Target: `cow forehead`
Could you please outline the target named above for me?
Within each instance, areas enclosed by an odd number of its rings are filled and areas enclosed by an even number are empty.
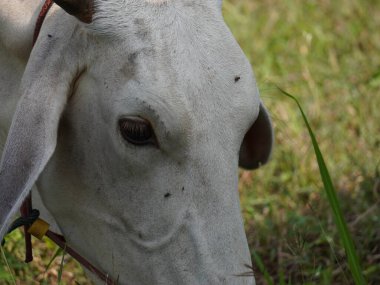
[[[207,120],[213,115],[215,120],[223,121],[223,117],[244,117],[248,120],[255,117],[254,111],[258,105],[258,95],[250,65],[235,40],[219,15],[215,12],[211,22],[210,13],[201,20],[169,8],[161,7],[149,12],[143,11],[132,15],[118,35],[103,37],[99,44],[94,47],[95,58],[93,70],[95,78],[104,78],[107,87],[116,89],[111,93],[115,95],[130,99],[131,89],[134,96],[145,97],[146,101],[153,100],[175,102],[176,109],[196,113]],[[199,10],[191,8],[192,12]],[[200,17],[203,12],[199,9]],[[154,15],[155,21],[150,20]]]
[[[220,53],[217,59],[211,56],[205,59],[205,54],[192,46],[186,55],[174,55],[173,50],[169,52],[162,52],[158,50],[141,50],[128,53],[121,57],[98,64],[94,68],[93,82],[89,85],[95,90],[88,93],[96,92],[101,99],[96,102],[107,108],[105,112],[109,114],[113,113],[113,119],[127,115],[139,115],[164,125],[166,130],[179,134],[184,126],[189,129],[191,123],[193,127],[209,128],[209,124],[215,127],[219,125],[228,128],[239,127],[245,131],[255,118],[259,102],[254,79],[248,64],[244,64],[244,58],[242,54],[239,65],[228,54]]]
[[[183,20],[187,18],[192,20],[199,25],[206,23],[211,24],[216,21],[223,21],[220,6],[220,0],[122,0],[110,0],[108,1],[96,1],[95,14],[93,18],[93,22],[86,27],[98,33],[106,35],[116,35],[121,37],[130,36],[136,33],[136,21],[140,20],[144,20],[154,32],[175,23],[179,23],[178,19],[181,18]],[[148,28],[146,24],[143,28]]]
[[[169,1],[171,0],[145,0],[146,2],[154,4],[159,4],[164,3]]]

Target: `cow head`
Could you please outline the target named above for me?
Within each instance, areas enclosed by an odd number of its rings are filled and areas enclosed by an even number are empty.
[[[53,215],[70,244],[96,265],[123,284],[253,284],[253,277],[237,277],[251,262],[240,211],[238,191],[238,166],[254,169],[267,161],[272,145],[272,130],[270,120],[260,100],[254,77],[249,63],[223,21],[219,0],[145,0],[56,1],[64,10],[57,10],[46,22],[28,63],[22,83],[22,96],[10,130],[0,169],[0,188],[2,192],[0,203],[1,237],[22,200],[36,181],[44,203]],[[77,17],[68,16],[65,11]]]

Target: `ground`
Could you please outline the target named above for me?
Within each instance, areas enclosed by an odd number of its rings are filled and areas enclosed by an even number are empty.
[[[380,2],[376,0],[309,0],[226,0],[224,4],[224,13],[227,23],[254,67],[262,97],[273,118],[276,136],[275,149],[270,164],[254,172],[241,171],[240,188],[243,214],[251,250],[255,261],[254,270],[258,284],[353,284],[343,249],[319,175],[318,168],[306,128],[294,102],[277,91],[276,85],[290,92],[300,100],[315,132],[338,192],[339,199],[359,254],[365,276],[369,284],[380,284],[380,111]],[[57,250],[49,243],[36,242],[36,261],[29,266],[22,263],[23,253],[22,235],[17,231],[6,244],[5,253],[17,284],[56,284],[60,270],[61,256],[57,257],[45,275],[45,268]],[[61,284],[89,284],[78,265],[69,258],[65,258]],[[14,284],[2,257],[0,267],[0,284]]]

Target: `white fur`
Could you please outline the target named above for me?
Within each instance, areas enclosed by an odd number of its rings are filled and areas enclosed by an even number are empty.
[[[251,155],[256,146],[247,144],[243,139],[248,130],[259,139],[260,154],[240,160],[246,165],[265,163],[270,151],[272,135],[270,121],[260,103],[255,81],[248,62],[223,21],[217,0],[118,0],[97,0],[93,23],[85,25],[55,6],[46,19],[35,48],[31,51],[32,28],[43,1],[0,0],[0,140],[4,137],[1,132],[9,132],[0,167],[0,239],[24,197],[35,182],[46,208],[50,211],[69,243],[93,263],[122,284],[238,284],[254,284],[254,277],[236,277],[247,270],[245,264],[251,265],[251,261],[241,216],[237,188],[239,155]],[[124,141],[118,130],[118,119],[129,116],[140,116],[150,121],[160,146],[136,146]],[[251,124],[257,119],[259,126]]]

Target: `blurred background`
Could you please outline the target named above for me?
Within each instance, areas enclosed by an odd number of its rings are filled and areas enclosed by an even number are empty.
[[[337,190],[344,215],[358,251],[365,277],[369,284],[380,284],[380,65],[380,0],[224,0],[223,12],[226,21],[254,68],[262,98],[271,113],[275,129],[276,142],[272,160],[268,165],[254,172],[241,171],[239,188],[245,225],[254,262],[254,273],[258,284],[353,284],[343,249],[320,178],[318,168],[307,130],[295,103],[275,89],[278,85],[299,99],[311,123]],[[16,284],[57,284],[61,256],[55,258],[47,271],[46,267],[53,258],[56,248],[53,244],[36,242],[35,261],[30,265],[23,264],[24,248],[21,232],[16,231],[6,245],[5,256],[16,277]],[[75,261],[66,257],[61,284],[90,284]],[[0,284],[14,284],[5,264],[4,258],[0,258]]]
[[[242,172],[240,182],[241,199],[251,251],[261,257],[264,269],[276,284],[353,284],[343,250],[322,184],[310,139],[300,113],[293,101],[276,90],[276,84],[299,99],[311,123],[337,190],[344,214],[358,251],[365,276],[370,284],[380,284],[380,111],[380,1],[340,0],[270,0],[252,1],[233,0],[224,2],[224,13],[226,21],[254,67],[262,98],[271,113],[275,127],[276,142],[272,162],[256,172]],[[258,266],[260,262],[256,259],[255,273],[258,284],[267,284],[268,280]]]

